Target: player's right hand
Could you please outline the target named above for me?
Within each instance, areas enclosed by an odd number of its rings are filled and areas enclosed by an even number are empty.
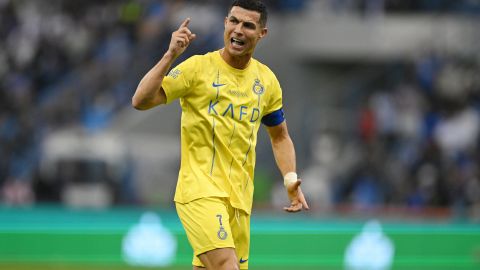
[[[196,38],[196,35],[192,33],[188,27],[189,21],[190,23],[190,18],[186,18],[182,23],[178,29],[172,33],[172,36],[168,50],[176,57],[183,53],[190,43],[192,41]]]

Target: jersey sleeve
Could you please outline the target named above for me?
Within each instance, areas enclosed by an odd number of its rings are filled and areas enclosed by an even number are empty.
[[[267,115],[271,113],[279,110],[283,107],[282,102],[283,104],[282,97],[282,91],[280,85],[278,81],[274,76],[270,87],[269,94],[268,102],[264,115]]]
[[[282,123],[285,119],[283,108],[282,99],[282,93],[280,85],[278,81],[274,75],[273,75],[273,80],[272,80],[269,99],[267,107],[261,121],[264,125],[272,127]]]
[[[179,98],[186,96],[191,88],[192,80],[195,75],[196,71],[196,57],[194,56],[189,58],[172,69],[170,71],[164,78],[162,83],[162,87],[165,93],[167,99],[165,104],[168,104]]]

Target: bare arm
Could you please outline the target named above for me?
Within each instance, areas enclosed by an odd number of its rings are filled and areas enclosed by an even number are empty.
[[[161,104],[166,104],[166,96],[162,87],[161,87],[163,79],[167,73],[171,66],[178,56],[182,54],[191,42],[195,39],[196,35],[191,33],[191,31],[187,28],[191,18],[187,18],[180,26],[178,30],[172,33],[172,36],[168,50],[157,64],[143,77],[138,86],[132,99],[132,106],[139,110],[146,110]]]
[[[282,174],[283,175],[289,172],[296,172],[296,159],[294,147],[293,143],[289,135],[287,125],[285,121],[277,126],[270,127],[266,127],[269,134],[275,159],[278,167]]]
[[[271,142],[274,155],[277,165],[283,176],[284,176],[289,172],[296,172],[296,161],[294,145],[289,135],[286,121],[276,126],[271,127],[267,127]],[[302,210],[302,208],[309,209],[308,205],[302,192],[300,187],[301,181],[299,178],[296,182],[288,184],[286,188],[291,204],[289,207],[284,207],[284,210],[291,212],[296,212]]]

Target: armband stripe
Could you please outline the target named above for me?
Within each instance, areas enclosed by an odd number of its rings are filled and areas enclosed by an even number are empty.
[[[265,125],[271,127],[276,126],[282,123],[285,119],[284,111],[282,107],[281,109],[277,110],[262,117],[262,118],[261,122]]]

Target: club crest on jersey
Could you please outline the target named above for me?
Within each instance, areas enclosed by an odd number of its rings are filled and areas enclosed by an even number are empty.
[[[264,92],[264,86],[261,84],[259,79],[255,79],[254,85],[253,85],[252,89],[254,93],[258,95],[262,95]]]

